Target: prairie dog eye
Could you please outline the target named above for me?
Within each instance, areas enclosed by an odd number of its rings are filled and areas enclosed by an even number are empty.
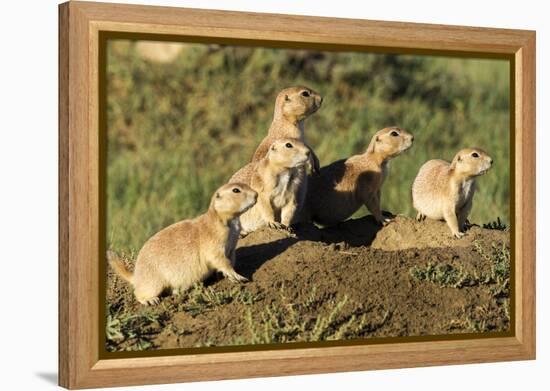
[[[393,137],[398,137],[399,135],[399,133],[397,131],[393,131],[389,134]]]
[[[301,92],[301,95],[304,97],[309,97],[310,95],[311,94],[307,91],[305,90]]]
[[[232,191],[234,193],[240,193],[241,191],[241,190],[237,188],[233,188]]]
[[[288,148],[293,148],[293,145],[291,143],[287,143],[284,145]]]
[[[471,155],[472,157],[477,158],[479,157],[479,154],[477,152],[473,152]]]

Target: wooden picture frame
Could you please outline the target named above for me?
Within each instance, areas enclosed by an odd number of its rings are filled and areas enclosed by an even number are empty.
[[[59,5],[59,326],[59,384],[68,389],[285,375],[533,359],[535,355],[535,32],[531,31],[311,17],[81,2],[70,2]],[[102,334],[97,326],[102,315],[100,304],[100,227],[103,222],[100,212],[101,162],[100,116],[99,112],[100,40],[103,32],[129,32],[143,34],[161,34],[167,37],[192,36],[198,39],[239,40],[254,42],[289,42],[310,47],[353,47],[385,52],[458,55],[478,55],[510,59],[514,65],[511,77],[515,110],[510,113],[514,124],[515,170],[513,185],[515,204],[512,208],[515,224],[512,239],[514,254],[513,335],[497,338],[463,339],[302,348],[161,356],[106,359],[101,357],[99,345]]]

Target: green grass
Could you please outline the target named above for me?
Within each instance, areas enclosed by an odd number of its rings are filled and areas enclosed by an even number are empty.
[[[444,263],[439,264],[429,263],[423,266],[414,266],[409,271],[410,276],[418,281],[425,281],[433,283],[443,287],[461,288],[466,286],[489,285],[491,294],[495,297],[509,297],[510,273],[511,268],[510,259],[510,249],[503,243],[492,243],[489,251],[480,244],[477,240],[474,244],[474,250],[491,265],[489,271],[469,270],[465,270],[461,264],[455,265]]]
[[[151,313],[146,313],[130,314],[115,310],[112,306],[108,306],[107,310],[106,329],[106,347],[108,351],[113,351],[120,350],[119,344],[124,343],[123,350],[132,351],[147,350],[153,347],[152,340],[156,335],[165,325],[165,319],[162,315]]]
[[[493,284],[491,288],[491,292],[494,297],[509,297],[511,265],[510,260],[511,255],[510,250],[504,243],[500,244],[492,243],[489,251],[485,249],[479,242],[474,242],[474,248],[478,254],[491,263],[491,268],[488,274],[484,275],[484,283]]]
[[[499,60],[477,60],[422,56],[325,52],[202,45],[186,45],[174,62],[167,64],[150,63],[140,57],[133,42],[115,40],[109,44],[107,63],[108,94],[107,121],[108,144],[107,165],[107,238],[109,247],[116,251],[136,252],[153,233],[176,221],[198,215],[206,209],[212,192],[249,160],[260,140],[265,136],[272,117],[274,98],[279,90],[290,85],[304,84],[320,92],[324,98],[323,107],[305,123],[308,142],[313,146],[323,165],[365,150],[374,132],[386,126],[399,125],[416,135],[413,148],[393,161],[389,176],[383,189],[382,207],[392,212],[414,216],[409,189],[421,163],[433,158],[451,159],[459,148],[478,145],[491,153],[495,163],[493,169],[478,180],[479,188],[469,220],[480,225],[500,215],[503,224],[509,224],[509,64]]]
[[[254,294],[246,290],[241,286],[236,286],[230,289],[215,289],[211,286],[205,287],[202,283],[198,283],[189,291],[185,293],[184,300],[178,306],[177,310],[191,313],[193,315],[197,315],[211,310],[217,307],[234,302],[240,304],[247,305],[251,305],[263,298],[259,295]]]
[[[137,313],[125,310],[117,304],[108,304],[106,310],[106,348],[110,351],[124,350],[129,351],[145,350],[157,348],[153,343],[154,338],[167,327],[171,327],[173,332],[178,335],[184,335],[190,332],[184,329],[177,329],[170,319],[171,315],[177,312],[186,312],[194,316],[212,311],[222,306],[233,303],[250,306],[263,299],[261,295],[253,293],[242,286],[236,286],[229,288],[215,289],[210,286],[205,286],[201,283],[197,283],[192,288],[178,296],[173,300],[163,300],[158,307],[142,307]]]
[[[479,282],[479,277],[470,274],[470,272],[464,270],[462,266],[455,266],[448,264],[437,264],[429,263],[424,266],[415,266],[410,269],[410,275],[418,281],[427,281],[438,285],[444,287],[463,288],[461,287],[475,285]]]
[[[502,299],[497,299],[492,303],[461,308],[463,313],[461,318],[451,320],[445,327],[450,331],[458,329],[473,333],[480,333],[494,331],[500,326],[496,322],[495,312],[502,319],[504,319],[508,324],[510,321],[510,304],[509,299],[506,298]]]
[[[251,309],[246,309],[244,316],[247,328],[243,336],[237,338],[231,343],[236,345],[249,344],[264,344],[303,341],[313,341],[336,340],[364,337],[383,326],[391,316],[391,311],[387,309],[382,311],[366,307],[359,303],[352,302],[347,296],[337,297],[329,297],[325,294],[318,294],[316,288],[312,289],[311,294],[302,302],[293,300],[286,296],[284,285],[280,288],[278,299],[264,306],[262,310],[253,315]]]

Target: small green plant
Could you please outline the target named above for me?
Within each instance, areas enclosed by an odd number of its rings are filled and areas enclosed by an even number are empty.
[[[509,295],[511,266],[510,259],[510,251],[505,243],[492,243],[488,252],[477,240],[474,244],[475,251],[487,261],[490,262],[491,266],[489,273],[485,273],[483,282],[486,284],[494,284],[491,288],[491,292],[494,297],[508,297]]]
[[[476,276],[466,271],[460,266],[456,267],[449,264],[434,265],[433,263],[428,263],[425,267],[414,266],[409,271],[411,276],[419,281],[427,281],[445,287],[461,288],[465,286],[471,286],[476,284],[477,280]]]
[[[502,301],[496,300],[492,303],[487,303],[482,305],[466,307],[463,307],[463,317],[459,319],[454,319],[447,325],[450,330],[456,329],[460,329],[464,331],[473,333],[490,332],[507,326],[504,325],[509,325],[509,303],[508,299],[503,299]],[[505,324],[503,325],[498,323],[501,321]],[[496,312],[498,316],[494,317]]]
[[[369,316],[365,313],[358,315],[354,314],[332,334],[326,340],[337,340],[361,337],[363,337],[375,331],[384,325],[388,321],[392,313],[390,309],[386,309],[380,318],[380,316],[375,317]]]
[[[106,324],[106,336],[107,340],[115,342],[119,342],[124,340],[124,336],[121,331],[121,325],[120,319],[108,314]]]
[[[297,312],[290,306],[283,308],[278,307],[275,303],[264,307],[260,315],[261,319],[258,325],[253,317],[250,308],[246,313],[246,320],[251,336],[249,344],[267,343],[276,343],[294,341],[305,329],[305,323],[299,319]]]
[[[473,243],[475,251],[492,265],[488,272],[476,271],[466,271],[461,265],[455,266],[448,264],[437,264],[429,263],[425,266],[415,266],[408,270],[411,276],[418,281],[427,281],[445,287],[461,288],[466,286],[487,285],[491,285],[490,290],[494,297],[506,297],[509,295],[510,275],[510,252],[504,243],[492,243],[489,252],[484,248],[479,241]]]
[[[361,337],[382,327],[391,316],[391,311],[385,310],[381,317],[371,312],[372,308],[366,308],[359,304],[353,302],[346,296],[339,298],[321,298],[317,295],[315,287],[303,302],[292,302],[284,295],[284,285],[281,289],[281,300],[265,306],[258,315],[248,308],[244,315],[245,320],[248,330],[248,336],[238,338],[233,344],[255,344],[278,343],[301,341],[315,341],[347,339]],[[320,316],[318,309],[322,306],[332,308],[326,316]]]
[[[107,340],[106,347],[108,351],[121,350],[120,345],[124,346],[122,350],[136,351],[154,348],[151,339],[163,328],[164,322],[162,315],[152,314],[137,314],[131,315],[123,314],[119,311],[113,311],[107,315],[106,330],[106,338]]]
[[[206,287],[201,283],[197,283],[186,295],[186,299],[178,306],[178,310],[181,311],[189,312],[193,315],[197,315],[204,312],[209,311],[219,306],[222,306],[234,302],[246,305],[251,305],[262,299],[261,295],[256,295],[237,286],[230,289],[216,289],[212,287]]]
[[[234,288],[240,291],[234,296],[234,301],[241,304],[248,305],[252,305],[257,302],[263,299],[262,295],[257,295],[250,292],[246,290],[239,290],[239,288]]]

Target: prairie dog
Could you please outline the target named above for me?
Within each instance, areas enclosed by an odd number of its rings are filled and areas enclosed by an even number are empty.
[[[268,151],[267,155],[259,161],[250,163],[237,172],[230,180],[245,183],[258,193],[258,202],[249,210],[240,216],[240,220],[242,228],[242,236],[247,234],[266,225],[279,228],[286,228],[290,226],[299,212],[297,194],[300,188],[305,186],[302,182],[307,179],[295,169],[304,167],[310,157],[310,149],[298,139],[290,138],[281,138],[273,142]]]
[[[390,220],[383,217],[380,207],[381,188],[388,172],[389,161],[411,147],[414,139],[411,133],[397,127],[387,127],[375,133],[365,153],[335,162],[322,168],[318,177],[312,177],[310,180],[306,210],[312,220],[323,225],[333,225],[345,220],[358,210],[362,205],[366,206],[379,224],[386,224]]]
[[[295,138],[305,143],[305,134],[304,123],[305,119],[317,111],[321,106],[323,99],[320,95],[311,89],[297,86],[284,89],[278,93],[275,103],[274,116],[267,135],[257,148],[252,158],[252,162],[261,160],[267,153],[273,142],[280,138]]]
[[[293,138],[298,139],[307,145],[305,138],[305,132],[304,123],[307,118],[318,110],[322,104],[323,98],[316,92],[309,88],[300,86],[286,88],[279,92],[276,98],[273,119],[267,135],[258,146],[252,158],[251,162],[256,162],[265,157],[268,152],[271,145],[277,140],[281,138]],[[296,196],[297,204],[297,209],[301,210],[304,204],[307,192],[307,171],[318,173],[319,169],[319,160],[312,149],[308,146],[311,152],[310,159],[306,165],[296,168],[292,174],[293,177],[298,178],[301,184]],[[296,216],[292,224],[298,223],[301,218],[300,216]]]
[[[437,159],[426,162],[420,169],[414,181],[412,189],[413,205],[418,212],[416,219],[420,221],[427,217],[436,220],[445,220],[455,238],[462,238],[466,221],[472,206],[473,198],[476,188],[475,178],[487,172],[492,166],[492,159],[484,150],[477,148],[466,148],[461,150],[456,154],[451,163]]]
[[[120,259],[110,258],[109,262],[117,274],[133,285],[136,298],[142,305],[158,304],[160,295],[164,289],[171,288],[175,292],[186,290],[196,283],[204,280],[215,271],[220,271],[226,277],[234,281],[242,282],[247,280],[234,270],[235,260],[235,251],[240,232],[239,216],[253,206],[257,199],[257,193],[248,186],[240,183],[229,183],[219,188],[212,197],[208,211],[192,220],[184,220],[168,226],[154,235],[144,244],[137,257],[134,273],[131,273]]]

